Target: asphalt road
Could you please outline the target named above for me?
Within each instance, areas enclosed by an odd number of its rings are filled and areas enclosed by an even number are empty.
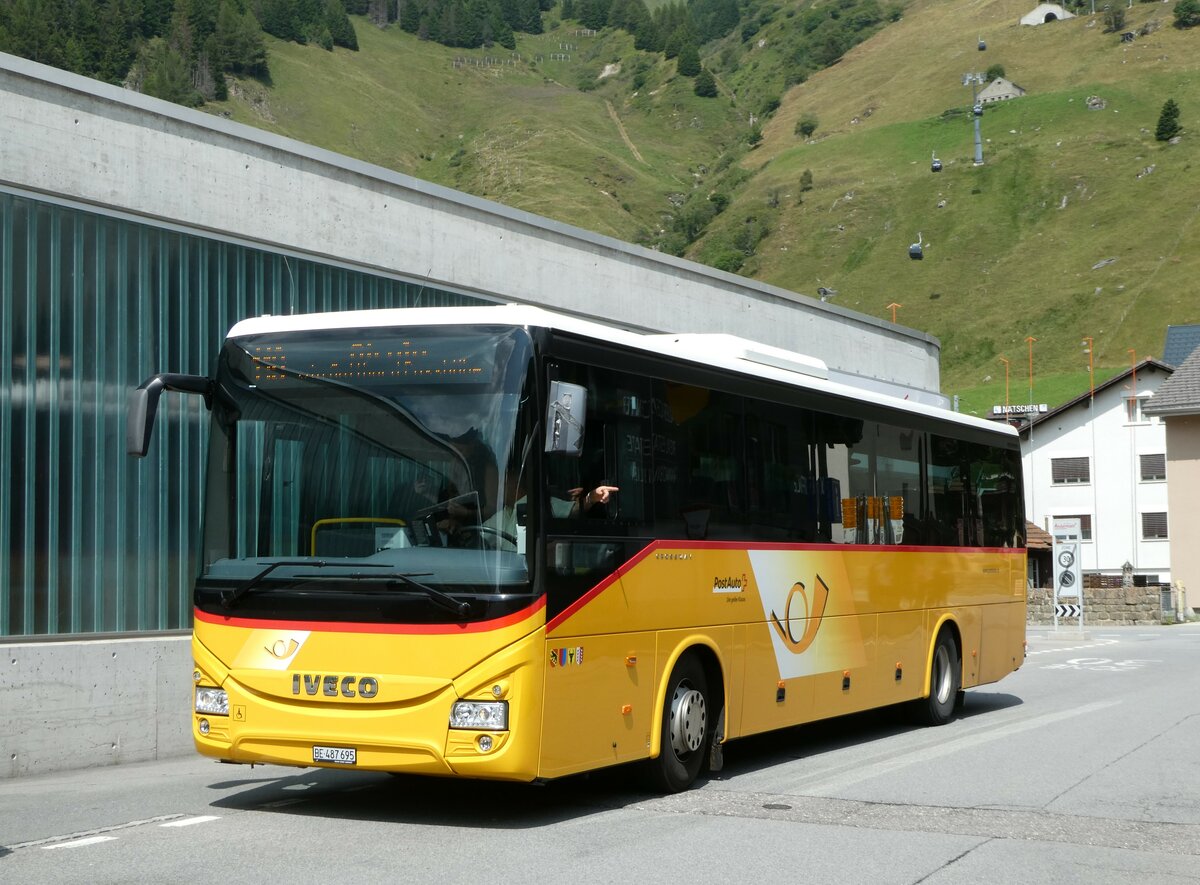
[[[1146,883],[1200,881],[1200,625],[1096,631],[1075,640],[1032,628],[1026,666],[1000,684],[970,691],[961,717],[939,729],[915,727],[893,709],[730,743],[724,771],[685,793],[664,798],[645,791],[634,769],[617,769],[539,786],[402,778],[357,772],[218,765],[199,757],[0,781],[0,882],[245,882],[257,885],[352,882],[637,882],[712,882],[925,883]]]

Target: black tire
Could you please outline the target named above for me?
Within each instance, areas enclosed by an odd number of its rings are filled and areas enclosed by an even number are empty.
[[[943,629],[938,636],[934,649],[930,674],[929,696],[918,702],[918,717],[926,724],[934,726],[942,725],[950,721],[958,704],[958,697],[961,690],[961,663],[958,648],[949,629]]]
[[[695,780],[701,771],[709,753],[713,730],[709,718],[711,701],[703,668],[695,655],[686,654],[676,663],[669,680],[661,714],[660,735],[661,746],[659,756],[649,761],[654,784],[664,792],[675,793],[687,789]]]

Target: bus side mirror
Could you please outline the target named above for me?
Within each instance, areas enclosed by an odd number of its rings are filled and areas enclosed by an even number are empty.
[[[203,395],[207,406],[211,409],[211,399],[214,381],[206,377],[173,373],[161,373],[148,379],[130,394],[128,401],[127,424],[127,454],[137,457],[144,457],[147,453],[156,415],[159,400],[164,390]]]
[[[583,386],[559,381],[551,381],[546,418],[545,453],[560,453],[577,457],[581,455],[584,435],[587,406],[587,390]]]

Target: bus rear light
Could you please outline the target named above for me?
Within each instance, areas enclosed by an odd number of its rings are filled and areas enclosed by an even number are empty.
[[[450,716],[450,728],[495,731],[503,731],[508,729],[508,701],[458,701],[453,704]]]
[[[228,716],[228,696],[225,690],[213,687],[196,687],[195,692],[195,712],[204,714]]]

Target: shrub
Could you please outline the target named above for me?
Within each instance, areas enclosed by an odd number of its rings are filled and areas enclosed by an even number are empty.
[[[1200,0],[1178,0],[1174,9],[1175,27],[1183,29],[1194,27],[1200,24]]]

